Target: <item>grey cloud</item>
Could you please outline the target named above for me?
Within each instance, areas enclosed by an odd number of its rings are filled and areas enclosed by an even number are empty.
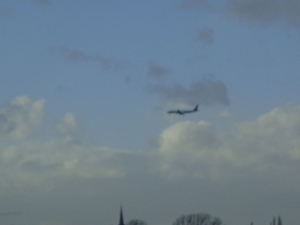
[[[202,11],[203,10],[211,10],[212,8],[210,4],[209,4],[207,0],[183,0],[178,4],[178,8],[187,9],[197,9]]]
[[[164,67],[151,63],[150,63],[148,67],[148,71],[147,75],[152,77],[156,77],[156,78],[165,76],[172,71],[170,71],[170,70]]]
[[[201,29],[198,34],[196,38],[196,40],[205,43],[203,44],[212,45],[214,42],[214,32],[212,28],[208,27],[205,27]]]
[[[82,51],[75,50],[65,47],[60,47],[56,49],[60,55],[61,54],[68,62],[87,62],[98,63],[105,72],[111,72],[118,71],[121,67],[120,63],[106,57],[98,55],[91,55],[86,53]]]
[[[278,21],[290,26],[300,26],[300,1],[296,0],[242,0],[238,1],[234,0],[229,0],[229,5],[227,13],[227,17],[234,20],[239,20],[247,23],[262,24],[267,25]]]
[[[182,104],[193,105],[198,104],[204,106],[219,105],[217,104],[224,105],[229,105],[229,100],[227,94],[227,89],[224,83],[220,81],[209,79],[207,80],[195,82],[188,88],[178,84],[174,84],[173,86],[157,86],[153,87],[152,91],[158,94],[164,98],[168,103],[175,104]]]

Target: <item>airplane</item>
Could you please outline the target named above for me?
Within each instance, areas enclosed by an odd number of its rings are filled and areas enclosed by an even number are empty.
[[[176,114],[183,115],[187,113],[192,113],[198,111],[198,105],[196,105],[196,107],[192,110],[171,110],[167,112],[170,114]]]

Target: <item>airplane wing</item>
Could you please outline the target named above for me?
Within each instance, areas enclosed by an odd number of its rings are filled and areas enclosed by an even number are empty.
[[[185,113],[179,110],[171,110],[167,112],[170,114],[177,114],[182,115]]]
[[[178,112],[174,110],[172,110],[167,112],[170,114],[177,114]]]

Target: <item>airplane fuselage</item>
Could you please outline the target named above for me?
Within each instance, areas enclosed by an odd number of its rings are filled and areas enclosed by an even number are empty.
[[[192,110],[171,110],[167,112],[170,114],[176,114],[183,115],[188,113],[192,113],[198,111],[198,105]]]

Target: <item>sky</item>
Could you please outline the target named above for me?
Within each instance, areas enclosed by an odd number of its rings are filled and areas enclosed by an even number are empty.
[[[122,203],[125,223],[131,219],[141,219],[152,225],[171,225],[179,216],[196,213],[207,213],[219,218],[227,225],[255,224],[260,225],[269,224],[274,216],[281,216],[284,225],[299,223],[300,185],[300,0],[143,0],[1,0],[0,5],[0,190],[0,224],[29,225],[116,225],[119,221],[119,210]],[[192,109],[198,104],[198,113],[183,115],[168,115],[166,111],[174,109]]]

